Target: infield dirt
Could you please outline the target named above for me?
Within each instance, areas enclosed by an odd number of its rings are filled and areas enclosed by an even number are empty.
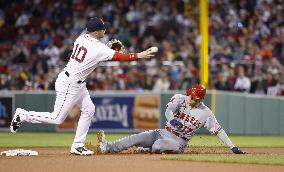
[[[7,171],[12,172],[37,172],[41,171],[51,172],[55,171],[62,172],[80,172],[78,171],[87,172],[91,171],[94,172],[112,172],[110,171],[119,172],[151,172],[174,171],[181,171],[208,172],[206,171],[215,172],[238,172],[242,171],[255,172],[284,172],[284,166],[270,165],[245,164],[229,163],[195,162],[187,161],[183,161],[161,160],[161,157],[168,155],[154,154],[143,154],[131,153],[128,151],[118,154],[114,154],[100,155],[98,154],[90,156],[83,156],[69,155],[69,148],[27,148],[29,149],[39,151],[39,156],[34,156],[26,157],[22,156],[14,157],[10,157],[0,156],[0,171],[3,172]],[[190,150],[186,151],[186,154],[232,154],[225,148],[190,148]],[[284,148],[247,148],[246,150],[252,154],[284,155]],[[0,148],[0,151],[8,150],[12,148]]]

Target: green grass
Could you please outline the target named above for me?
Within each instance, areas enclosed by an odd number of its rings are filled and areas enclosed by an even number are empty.
[[[0,147],[69,147],[71,144],[76,133],[52,133],[30,132],[20,132],[16,133],[4,132],[0,132]],[[240,147],[284,147],[284,136],[232,136],[234,135],[228,137],[230,137],[234,144]],[[225,147],[225,145],[219,140],[217,136],[213,135],[195,135],[190,143],[190,147]],[[106,133],[106,137],[108,141],[113,141],[126,136],[130,134],[112,134]],[[86,142],[91,142],[92,144],[96,144],[96,133],[89,133]]]
[[[284,165],[284,155],[236,155],[167,155],[162,157],[162,160],[173,160],[190,161],[194,161],[211,162],[215,162],[232,163],[236,163],[255,164],[261,164],[280,165]]]
[[[76,133],[53,133],[31,132],[20,132],[16,133],[4,132],[0,132],[0,147],[70,147],[74,138],[75,134]],[[96,133],[89,133],[87,137],[86,143],[87,142],[92,143],[94,146],[96,143]],[[108,135],[105,137],[109,140],[115,140],[123,137],[129,135],[127,134],[111,134],[113,135]]]
[[[4,132],[0,132],[0,147],[10,147],[14,148],[27,147],[69,147],[72,143],[75,133],[52,133],[30,132],[20,132],[16,133]],[[230,154],[222,155],[206,154],[208,155],[202,154],[197,155],[195,154],[188,155],[166,155],[161,158],[164,160],[172,160],[195,161],[220,162],[231,163],[242,163],[265,164],[280,165],[284,165],[284,155],[275,155],[271,154],[267,155],[238,155]],[[284,136],[237,136],[231,135],[230,138],[234,144],[240,147],[257,147],[284,148]],[[225,145],[219,140],[217,136],[213,135],[197,135],[193,137],[190,143],[190,147],[225,147]],[[114,134],[106,133],[106,140],[113,141],[129,135],[130,134]],[[93,145],[97,144],[96,137],[96,133],[89,133],[86,142],[90,143]]]
[[[284,146],[284,136],[241,136],[229,135],[229,137],[235,145],[239,146],[240,147],[267,147],[265,148],[276,147],[283,148]],[[190,145],[192,147],[221,147],[225,146],[219,139],[217,136],[213,135],[197,135],[192,138]]]

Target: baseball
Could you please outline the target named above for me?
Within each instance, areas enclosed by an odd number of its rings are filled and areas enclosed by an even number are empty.
[[[150,48],[151,52],[155,52],[154,53],[158,52],[158,47],[152,47]]]

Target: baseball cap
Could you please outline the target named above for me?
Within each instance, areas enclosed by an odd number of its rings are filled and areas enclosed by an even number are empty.
[[[89,19],[86,25],[87,30],[88,32],[92,32],[102,30],[108,29],[110,27],[110,23],[106,22],[104,22],[101,18],[97,17],[93,17]]]

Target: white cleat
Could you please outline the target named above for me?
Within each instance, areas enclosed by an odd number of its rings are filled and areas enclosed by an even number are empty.
[[[107,142],[105,138],[105,135],[103,130],[100,130],[97,134],[97,139],[99,144],[98,149],[99,153],[105,153],[107,152],[106,145],[107,147]]]
[[[21,120],[20,115],[20,114],[24,114],[23,112],[26,110],[19,108],[17,108],[14,115],[10,125],[10,130],[12,133],[16,133],[20,127],[23,121]]]
[[[151,149],[150,148],[138,147],[137,146],[136,153],[151,153]]]
[[[84,146],[80,147],[78,147],[74,148],[76,147],[71,147],[70,153],[72,154],[79,155],[84,155],[85,156],[92,155],[95,153],[93,151],[88,149]]]

